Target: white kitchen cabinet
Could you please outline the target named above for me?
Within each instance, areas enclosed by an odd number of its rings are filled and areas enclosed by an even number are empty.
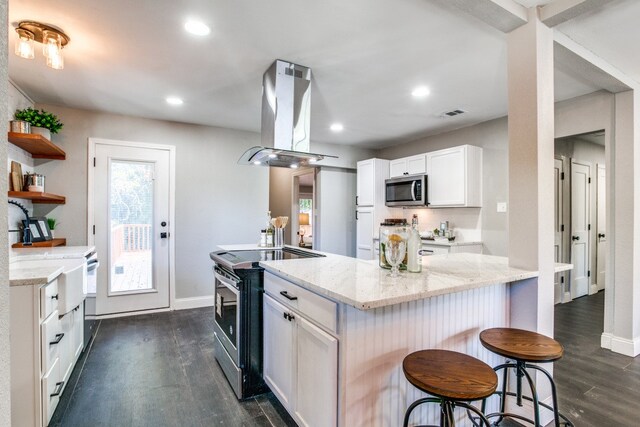
[[[263,300],[263,326],[264,330],[263,371],[263,377],[271,390],[285,407],[291,407],[293,394],[293,368],[294,350],[293,335],[294,331],[293,325],[286,316],[289,310],[269,296],[265,294]]]
[[[367,260],[374,259],[374,224],[373,220],[374,214],[374,207],[361,207],[357,209],[357,228],[356,251],[356,257],[359,259],[363,259]]]
[[[264,351],[263,374],[265,381],[286,409],[300,426],[317,427],[331,427],[337,425],[338,403],[338,339],[332,334],[336,332],[337,307],[335,303],[309,291],[294,285],[270,273],[265,272],[265,293],[263,301],[263,329]]]
[[[329,427],[335,426],[337,418],[337,405],[333,404],[327,406],[317,403],[322,402],[335,402],[338,378],[338,340],[314,325],[301,316],[295,318],[297,344],[296,349],[297,370],[295,375],[296,381],[296,397],[295,412],[301,426],[314,427],[312,426]]]
[[[428,201],[430,207],[482,207],[482,149],[471,145],[463,145],[433,152],[426,153],[428,177]]]
[[[379,224],[386,218],[402,217],[402,210],[397,208],[390,208],[385,205],[385,180],[389,178],[389,161],[375,158],[358,162],[357,179],[357,199],[356,216],[357,220],[356,233],[356,258],[369,260],[374,258],[372,249],[373,245],[373,238],[377,237]]]
[[[423,174],[427,173],[426,154],[420,154],[412,156],[398,159],[390,161],[389,165],[390,169],[389,176],[392,178],[402,176],[419,174]]]
[[[11,310],[10,316],[11,356],[11,413],[12,425],[21,426],[47,426],[59,402],[60,397],[82,350],[83,340],[84,315],[82,305],[60,317],[58,278],[45,285],[23,285],[10,287],[10,302],[13,307],[21,307],[17,310]]]

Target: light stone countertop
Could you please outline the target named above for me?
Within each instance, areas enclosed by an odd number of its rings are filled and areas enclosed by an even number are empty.
[[[220,245],[216,246],[221,250],[225,251],[238,250],[271,250],[280,249],[283,247],[266,247],[260,246],[256,243],[251,243],[249,244],[242,244]]]
[[[82,258],[95,250],[95,246],[59,246],[57,247],[28,248],[10,249],[10,261],[45,259],[59,259]]]
[[[422,245],[434,245],[447,247],[462,246],[477,245],[481,245],[484,243],[481,241],[451,241],[453,242],[447,241],[443,241],[431,240],[421,236]],[[379,237],[374,237],[374,241],[379,241]]]
[[[423,257],[423,270],[420,274],[404,272],[397,278],[388,277],[389,271],[379,267],[376,261],[365,261],[337,255],[327,254],[326,258],[315,258],[259,262],[268,271],[274,273],[302,287],[341,303],[347,304],[361,310],[366,310],[463,291],[499,283],[508,283],[538,276],[538,272],[508,267],[508,258],[477,254],[458,253]]]
[[[47,266],[49,267],[21,268],[10,268],[9,272],[10,286],[28,286],[32,285],[39,286],[47,284],[59,276],[63,271],[63,267]]]

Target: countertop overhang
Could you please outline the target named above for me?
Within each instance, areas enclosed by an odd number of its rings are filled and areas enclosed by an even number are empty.
[[[82,258],[95,251],[95,246],[60,246],[56,247],[26,248],[10,249],[10,261],[46,259],[59,259]]]
[[[459,253],[423,257],[423,271],[419,273],[402,272],[399,278],[388,277],[389,271],[379,267],[376,261],[365,261],[338,255],[329,254],[324,258],[315,258],[259,262],[267,271],[275,274],[316,293],[338,302],[347,304],[361,310],[372,309],[501,283],[508,283],[538,277],[538,272],[509,267],[508,258],[470,253]],[[555,272],[573,268],[568,264],[556,264]]]
[[[63,271],[63,267],[45,266],[47,267],[17,268],[10,268],[9,272],[10,286],[38,286],[45,285],[58,277]]]

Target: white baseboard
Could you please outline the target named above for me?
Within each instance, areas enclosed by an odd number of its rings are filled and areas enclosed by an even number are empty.
[[[212,294],[211,296],[207,296],[184,298],[175,298],[173,308],[175,310],[181,310],[197,308],[206,307],[211,307],[215,305],[215,298]]]
[[[611,351],[622,354],[627,356],[634,357],[640,354],[640,336],[632,340],[615,336],[611,336]]]
[[[608,333],[602,333],[601,338],[601,347],[607,349],[611,349],[612,339],[612,334]]]
[[[563,295],[562,303],[568,303],[572,301],[571,295],[570,292],[564,292],[564,297]]]
[[[119,313],[99,315],[87,315],[86,318],[90,320],[96,320],[117,318],[124,317],[134,316],[157,313],[166,312],[170,311],[170,308],[159,308],[161,309],[156,309],[136,311]]]

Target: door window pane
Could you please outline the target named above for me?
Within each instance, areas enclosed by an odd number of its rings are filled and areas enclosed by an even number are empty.
[[[110,293],[136,291],[153,289],[152,265],[153,207],[153,175],[154,167],[153,163],[122,161],[112,160],[110,168],[110,198],[110,220],[111,224],[110,243],[111,252],[109,281],[110,285]]]

